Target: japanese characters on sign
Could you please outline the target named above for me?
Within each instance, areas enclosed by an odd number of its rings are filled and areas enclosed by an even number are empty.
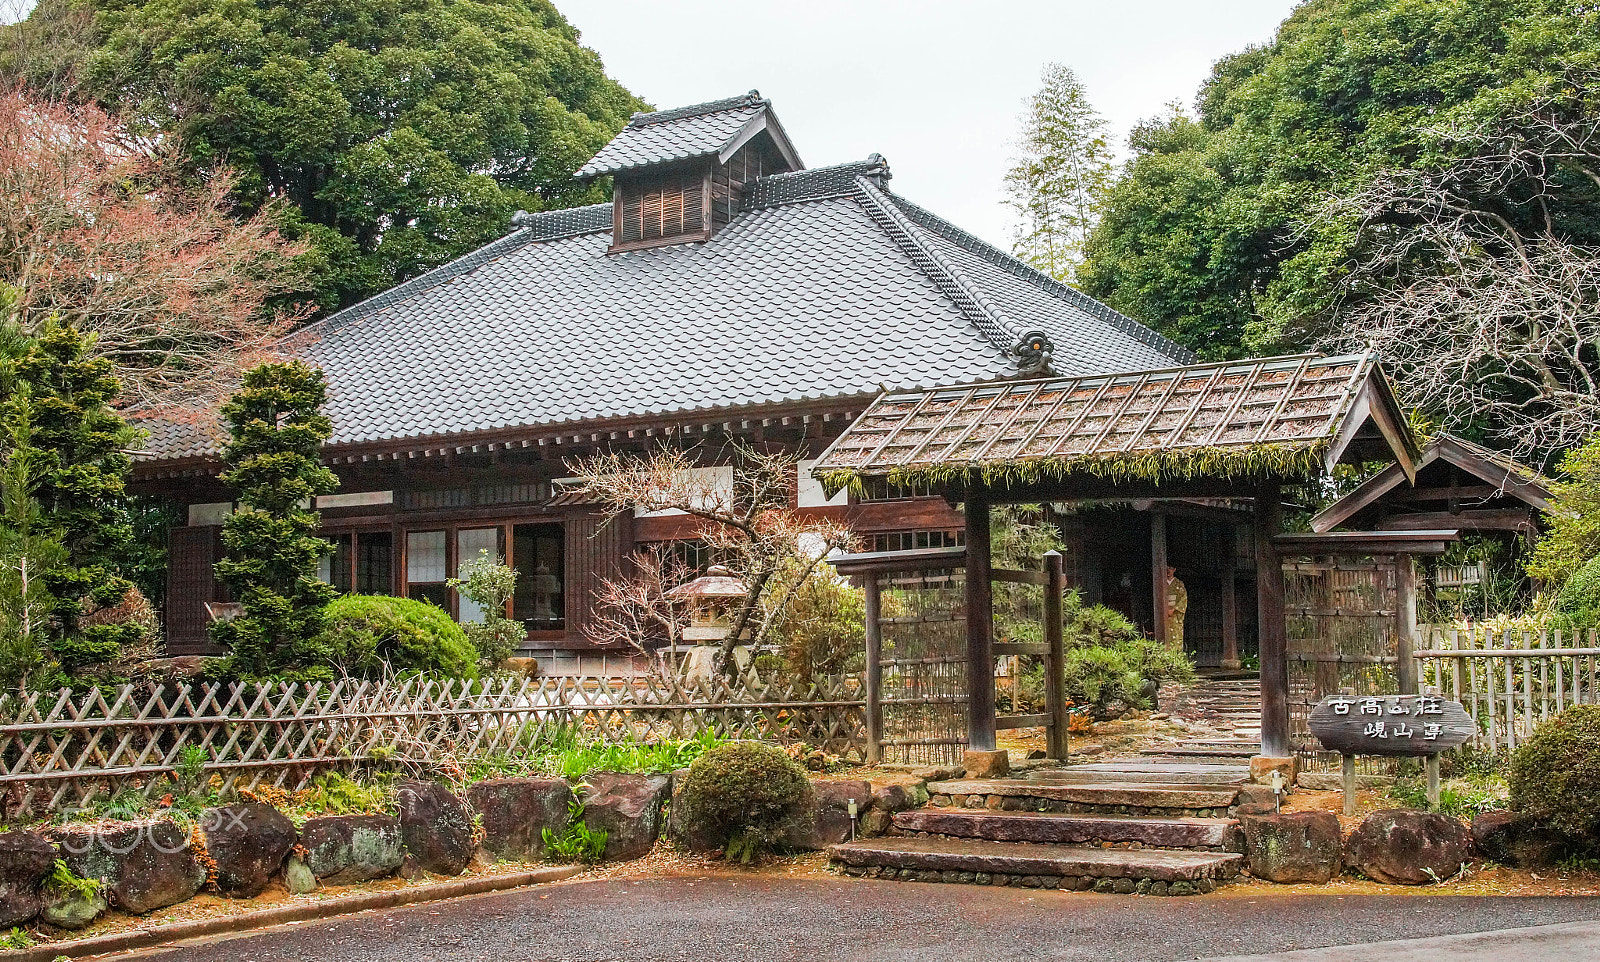
[[[1309,722],[1310,731],[1327,749],[1347,754],[1391,755],[1428,755],[1459,746],[1471,735],[1472,721],[1460,704],[1431,695],[1343,696],[1327,697],[1313,709]]]

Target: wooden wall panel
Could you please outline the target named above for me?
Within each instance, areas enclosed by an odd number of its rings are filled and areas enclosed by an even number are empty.
[[[166,639],[169,655],[214,654],[219,650],[212,644],[207,631],[208,621],[204,603],[226,600],[226,591],[216,579],[213,566],[222,556],[221,526],[179,526],[169,530],[169,576],[166,606]]]
[[[587,514],[568,517],[565,523],[565,598],[568,638],[581,641],[592,621],[592,613],[602,580],[614,579],[625,573],[634,544],[632,517],[625,515],[607,521],[598,515]]]

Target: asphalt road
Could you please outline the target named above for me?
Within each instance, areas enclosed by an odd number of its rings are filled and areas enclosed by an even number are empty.
[[[596,962],[608,961],[754,962],[848,960],[937,962],[1055,959],[1107,962],[1209,958],[1600,920],[1600,898],[1500,898],[1445,896],[1302,896],[1143,898],[971,886],[881,882],[709,877],[563,883],[309,923],[131,955],[122,958],[174,962]]]

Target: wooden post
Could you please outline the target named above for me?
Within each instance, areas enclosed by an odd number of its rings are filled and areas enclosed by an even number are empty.
[[[1167,607],[1167,573],[1168,561],[1166,516],[1153,507],[1149,512],[1151,547],[1151,567],[1153,610],[1152,624],[1154,637],[1159,644],[1166,645],[1170,643],[1170,628]]]
[[[996,747],[996,721],[993,641],[993,614],[991,573],[990,504],[969,492],[964,508],[967,549],[966,555],[967,659],[969,699],[968,712],[968,750],[993,751]]]
[[[1046,710],[1050,720],[1047,730],[1047,755],[1064,763],[1069,759],[1069,715],[1065,701],[1064,684],[1064,650],[1062,601],[1065,589],[1063,556],[1057,550],[1045,553],[1046,580],[1043,623],[1045,640],[1048,647],[1045,663],[1045,692]]]
[[[1396,617],[1395,621],[1398,689],[1401,694],[1418,694],[1418,679],[1414,656],[1416,629],[1416,580],[1412,557],[1407,554],[1397,554],[1394,558],[1396,582]]]
[[[865,665],[866,685],[866,745],[865,760],[869,765],[882,762],[882,671],[881,658],[882,640],[880,619],[881,605],[879,574],[870,570],[864,577],[864,604],[866,651]]]
[[[1285,590],[1281,562],[1272,539],[1281,531],[1282,519],[1280,485],[1275,481],[1261,483],[1257,489],[1254,508],[1254,531],[1256,547],[1258,642],[1260,665],[1262,755],[1274,758],[1288,757],[1292,752],[1288,701],[1289,687],[1284,599]]]
[[[1224,541],[1224,562],[1221,577],[1222,630],[1223,650],[1220,666],[1223,670],[1235,671],[1242,667],[1238,652],[1238,622],[1236,580],[1234,572],[1236,554],[1233,547],[1237,534],[1230,531]]]
[[[1435,752],[1427,756],[1425,764],[1427,787],[1427,796],[1430,812],[1438,812],[1440,805],[1440,765],[1439,754]]]
[[[1348,817],[1355,815],[1356,803],[1357,781],[1355,765],[1355,756],[1350,754],[1342,754],[1342,763],[1343,814]]]

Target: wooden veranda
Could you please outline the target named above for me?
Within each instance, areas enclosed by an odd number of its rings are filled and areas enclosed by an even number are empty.
[[[1221,502],[1249,506],[1256,570],[1256,619],[1262,695],[1262,754],[1276,758],[1291,755],[1282,552],[1395,554],[1440,552],[1455,531],[1283,534],[1283,488],[1324,478],[1339,463],[1389,462],[1411,478],[1421,452],[1386,377],[1371,354],[1328,358],[1292,356],[1103,376],[1009,381],[881,396],[820,458],[813,471],[831,493],[872,483],[932,490],[961,506],[965,516],[964,593],[967,747],[995,748],[996,716],[990,514],[994,504],[1104,501]]]

